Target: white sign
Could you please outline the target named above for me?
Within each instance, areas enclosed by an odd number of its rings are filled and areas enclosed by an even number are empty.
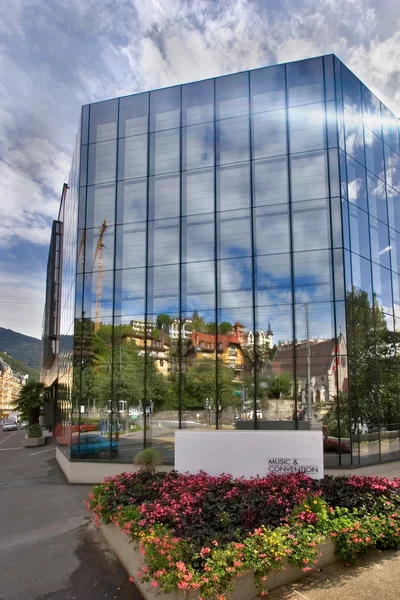
[[[175,469],[182,473],[196,473],[202,470],[211,475],[217,476],[223,473],[228,473],[235,477],[247,477],[264,476],[268,474],[280,474],[303,473],[315,479],[323,478],[323,440],[322,431],[208,431],[176,430],[175,435]]]

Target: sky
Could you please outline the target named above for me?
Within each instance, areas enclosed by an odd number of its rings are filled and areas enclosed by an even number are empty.
[[[68,177],[81,105],[130,93],[333,52],[399,117],[400,113],[400,4],[397,0],[236,0],[37,0],[0,0],[0,326],[40,338],[44,297],[48,246],[52,220],[56,218],[63,183]]]

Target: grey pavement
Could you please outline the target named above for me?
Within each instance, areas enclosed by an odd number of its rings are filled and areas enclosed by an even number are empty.
[[[90,490],[90,486],[74,486],[67,483],[55,460],[55,447],[50,444],[44,447],[24,449],[23,444],[24,433],[20,431],[11,434],[0,432],[0,600],[98,600],[103,599],[140,600],[141,596],[129,581],[127,574],[114,555],[108,549],[99,531],[95,529],[83,503]]]

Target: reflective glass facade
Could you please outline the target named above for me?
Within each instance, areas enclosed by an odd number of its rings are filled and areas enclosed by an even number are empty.
[[[129,463],[139,449],[150,446],[160,451],[168,465],[174,461],[174,433],[177,428],[258,429],[300,429],[324,425],[327,466],[359,464],[389,458],[400,452],[398,387],[400,382],[397,336],[400,316],[400,160],[398,119],[333,55],[274,66],[84,106],[68,194],[62,212],[64,236],[57,437],[59,445],[71,459],[111,460]]]

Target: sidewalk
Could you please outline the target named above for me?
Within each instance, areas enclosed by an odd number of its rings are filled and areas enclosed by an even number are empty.
[[[400,461],[395,461],[391,462],[383,463],[356,468],[347,467],[332,469],[326,469],[324,474],[336,476],[352,474],[360,476],[365,475],[373,475],[392,479],[396,477],[400,477]]]

